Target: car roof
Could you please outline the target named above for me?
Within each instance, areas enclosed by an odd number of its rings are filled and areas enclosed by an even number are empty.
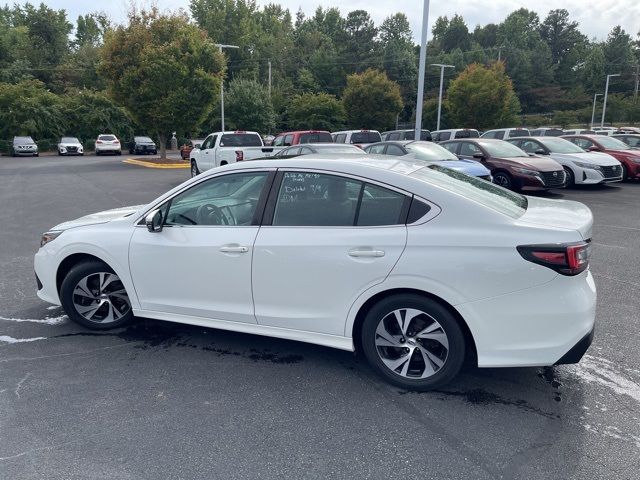
[[[329,131],[325,130],[296,130],[294,131],[288,131],[279,133],[277,136],[279,136],[291,134],[295,134],[316,133],[330,133]]]
[[[380,133],[379,131],[371,129],[357,129],[353,130],[348,130],[332,132],[332,134],[345,134],[354,133],[369,132]]]

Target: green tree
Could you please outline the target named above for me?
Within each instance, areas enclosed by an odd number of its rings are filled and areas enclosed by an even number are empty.
[[[505,71],[503,62],[496,62],[487,67],[477,64],[470,65],[451,83],[447,91],[447,99],[446,104],[449,117],[455,125],[485,129],[513,125],[517,122],[517,115],[520,109],[518,100],[513,89],[512,83]]]
[[[564,9],[551,10],[540,27],[540,35],[549,47],[552,61],[556,68],[555,73],[556,80],[563,85],[575,84],[578,79],[575,73],[577,65],[581,62],[584,57],[586,47],[588,40],[578,29],[579,24],[575,21],[570,21],[568,11]]]
[[[98,71],[106,78],[110,95],[125,108],[134,120],[150,134],[155,135],[159,140],[162,158],[166,157],[166,139],[169,132],[176,131],[180,135],[196,129],[210,111],[220,85],[220,77],[224,68],[224,60],[211,40],[183,14],[162,15],[155,9],[131,15],[127,26],[121,26],[107,33]]]
[[[605,57],[603,49],[600,44],[595,44],[589,49],[582,70],[582,81],[587,92],[598,92],[604,89],[605,68]]]
[[[471,37],[467,26],[462,16],[455,14],[449,22],[447,27],[442,36],[442,44],[441,46],[443,51],[448,52],[457,49],[461,49],[463,52],[469,50],[471,46]]]
[[[378,31],[368,12],[364,10],[355,10],[348,13],[345,24],[345,36],[341,58],[348,68],[349,72],[361,72],[368,68],[378,65],[378,43],[376,39]]]
[[[347,84],[344,90],[342,99],[347,114],[348,124],[354,128],[368,128],[382,130],[390,128],[395,124],[396,118],[402,109],[403,105],[400,89],[397,83],[390,80],[384,72],[373,69],[369,69],[360,74],[352,74],[347,77]]]
[[[553,123],[562,127],[562,128],[566,128],[573,124],[577,123],[577,117],[575,112],[569,111],[555,111],[553,118]]]
[[[238,129],[262,132],[271,132],[275,125],[275,113],[266,88],[254,80],[242,79],[233,79],[229,85],[228,92],[225,97],[225,114],[228,118],[228,124],[233,129]]]
[[[291,101],[287,109],[288,117],[288,127],[291,129],[314,129],[334,131],[343,127],[346,117],[345,111],[342,103],[333,96],[325,93],[314,94],[312,93],[307,93],[294,97]]]

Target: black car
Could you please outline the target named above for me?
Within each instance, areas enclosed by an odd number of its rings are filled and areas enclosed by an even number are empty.
[[[137,136],[130,142],[129,149],[129,154],[150,154],[154,155],[157,154],[157,147],[154,141],[150,137],[144,136]]]

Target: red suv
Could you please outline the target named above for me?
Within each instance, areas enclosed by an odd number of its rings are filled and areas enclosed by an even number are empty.
[[[622,177],[623,181],[627,179],[640,179],[640,151],[613,137],[598,135],[571,135],[561,137],[568,140],[587,151],[603,152],[612,156],[622,164],[623,173]]]
[[[563,167],[555,161],[547,157],[531,156],[511,143],[502,140],[479,138],[477,139],[462,139],[443,142],[439,144],[459,157],[479,161],[492,172],[493,182],[505,188],[515,190],[537,191],[555,188],[563,188],[565,184],[565,173]]]
[[[301,144],[316,143],[332,143],[333,141],[330,132],[326,131],[312,130],[300,131],[284,132],[277,135],[273,141],[272,146],[289,146]]]

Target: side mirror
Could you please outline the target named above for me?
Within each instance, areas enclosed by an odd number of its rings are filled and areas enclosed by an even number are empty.
[[[538,155],[547,155],[547,152],[546,151],[542,149],[539,149],[535,151],[535,154]]]
[[[593,145],[588,148],[588,151],[593,152],[597,152],[601,150],[597,147],[598,146]]]
[[[201,148],[201,144],[200,143],[196,143],[193,147],[195,149],[199,149]]]
[[[473,154],[473,158],[480,160],[484,160],[484,154],[480,152],[477,152]]]
[[[161,232],[163,228],[163,220],[161,211],[158,209],[152,211],[145,217],[145,221],[148,231],[153,233],[157,232]]]

